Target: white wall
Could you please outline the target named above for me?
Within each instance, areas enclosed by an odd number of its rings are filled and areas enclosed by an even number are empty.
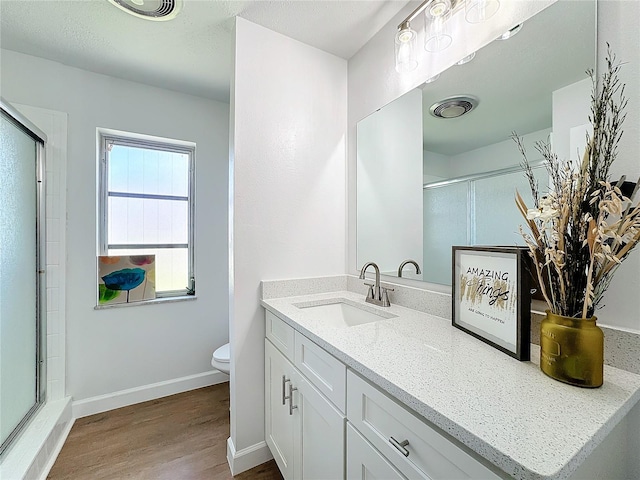
[[[231,312],[230,334],[232,359],[231,386],[232,403],[230,448],[232,457],[239,457],[253,447],[266,449],[264,442],[264,311],[259,305],[260,280],[345,274],[345,209],[346,61],[261,27],[241,18],[236,19],[234,85],[231,96],[232,194],[233,206]],[[230,458],[235,473],[254,465],[238,458]]]
[[[507,140],[449,157],[450,165],[450,173],[451,177],[457,177],[514,167],[519,165],[522,159],[518,152],[512,139]],[[527,151],[527,157],[530,162],[534,162],[543,158],[535,148],[535,143],[539,141],[545,142],[549,140],[551,129],[545,129],[522,136],[523,142]]]
[[[67,242],[66,289],[66,393],[79,400],[195,375],[211,371],[210,358],[214,348],[226,342],[228,337],[227,268],[227,205],[228,105],[213,101],[92,73],[38,58],[2,49],[2,96],[10,101],[68,113],[68,137],[66,233]],[[102,127],[196,142],[196,251],[197,299],[184,302],[96,310],[96,127]]]
[[[423,212],[422,189],[423,162],[422,145],[422,94],[420,90],[412,90],[397,100],[359,122],[357,134],[358,150],[357,208],[358,234],[358,265],[362,266],[369,261],[375,261],[383,273],[395,274],[403,260],[412,259],[423,266]]]
[[[566,86],[553,92],[552,97],[553,135],[552,143],[553,149],[560,159],[565,159],[575,163],[576,168],[579,168],[586,143],[586,134],[593,130],[589,127],[589,116],[590,112],[592,84],[591,79],[587,78]]]
[[[431,183],[445,180],[451,177],[449,170],[450,168],[450,163],[449,156],[433,152],[427,150],[423,150],[423,183]]]
[[[431,174],[428,178],[431,182],[513,167],[520,164],[521,158],[515,147],[514,141],[510,139],[456,155],[448,156],[424,150],[424,171]],[[534,162],[543,158],[535,148],[535,143],[539,141],[548,141],[552,129],[549,128],[521,136],[527,152],[527,156],[530,162]],[[425,175],[425,183],[427,183],[427,174]]]

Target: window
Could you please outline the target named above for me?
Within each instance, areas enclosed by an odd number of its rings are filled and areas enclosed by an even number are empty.
[[[195,146],[184,142],[164,140],[160,141],[100,133],[100,191],[99,206],[100,216],[98,240],[100,255],[133,255],[156,254],[156,295],[160,297],[193,294],[195,289],[193,240],[194,234],[194,168]]]

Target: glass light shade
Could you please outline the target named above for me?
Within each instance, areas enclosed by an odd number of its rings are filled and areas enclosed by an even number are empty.
[[[480,23],[485,21],[492,17],[498,11],[500,4],[499,0],[466,0],[465,5],[465,17],[468,23]]]
[[[427,84],[435,82],[440,76],[440,74],[437,74],[431,77],[426,80],[425,80],[424,84]]]
[[[506,40],[511,38],[519,32],[522,28],[523,24],[521,23],[512,28],[496,39],[499,40]]]
[[[476,54],[476,52],[474,52],[469,55],[463,58],[455,64],[458,65],[463,65],[470,62],[472,60],[473,60]]]
[[[452,38],[450,30],[450,26],[448,21],[451,15],[451,0],[435,0],[425,11],[425,40],[424,47],[427,52],[439,52],[450,46],[452,42]]]
[[[406,27],[401,29],[396,33],[395,40],[395,69],[400,73],[408,72],[416,69],[418,65],[417,58],[417,33],[407,25]]]

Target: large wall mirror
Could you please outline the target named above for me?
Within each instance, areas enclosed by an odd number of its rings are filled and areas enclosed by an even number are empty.
[[[542,186],[548,181],[541,157],[534,147],[535,142],[550,140],[559,158],[575,159],[585,144],[592,82],[585,72],[596,67],[596,1],[559,0],[523,24],[518,32],[507,40],[496,40],[477,52],[472,61],[451,67],[438,78],[411,91],[359,122],[357,128],[357,257],[358,267],[369,261],[377,262],[383,275],[399,276],[398,267],[406,260],[412,259],[421,267],[418,274],[414,265],[407,263],[401,273],[401,277],[444,285],[451,284],[451,245],[514,245],[522,243],[518,226],[523,223],[514,201],[516,188],[527,201],[530,197],[528,184],[520,166],[521,156],[511,137],[512,131],[524,138],[529,160],[538,166],[535,171]],[[468,112],[456,118],[447,118],[471,107]],[[468,97],[464,100],[446,102],[453,97]]]

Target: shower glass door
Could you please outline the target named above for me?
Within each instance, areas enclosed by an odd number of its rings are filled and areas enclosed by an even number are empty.
[[[6,102],[1,101],[2,113],[0,121],[0,453],[6,450],[11,441],[19,432],[44,399],[43,357],[44,343],[44,270],[43,227],[39,219],[43,218],[43,201],[42,163],[44,134],[22,117]]]

